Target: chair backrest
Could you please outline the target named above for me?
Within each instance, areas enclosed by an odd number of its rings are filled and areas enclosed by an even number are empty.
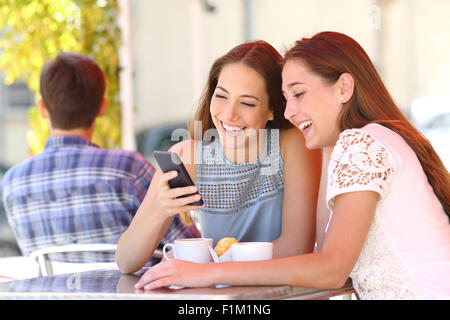
[[[99,252],[116,251],[117,247],[117,244],[98,243],[86,244],[80,244],[76,243],[74,244],[70,244],[45,248],[34,251],[30,254],[30,258],[38,262],[41,274],[41,275],[46,276],[59,274],[79,272],[91,270],[104,269],[118,269],[117,263],[113,262],[79,263],[74,263],[51,261],[48,255],[53,253],[74,252]],[[162,259],[162,253],[160,250],[156,250],[153,255],[154,258]]]
[[[38,262],[41,274],[44,276],[59,274],[76,272],[107,268],[117,268],[117,264],[114,262],[82,263],[75,263],[51,261],[48,254],[56,253],[79,252],[97,252],[116,251],[117,247],[117,244],[98,243],[86,244],[80,244],[76,243],[74,244],[70,244],[59,246],[55,246],[33,251],[29,257]]]

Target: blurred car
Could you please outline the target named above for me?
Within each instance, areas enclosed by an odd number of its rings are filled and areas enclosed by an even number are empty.
[[[439,114],[431,117],[425,121],[418,128],[422,133],[431,143],[433,147],[440,157],[448,171],[450,168],[450,111],[448,112]]]
[[[412,122],[431,143],[433,147],[440,157],[448,171],[450,167],[450,95],[436,95],[434,96],[425,96],[417,98],[412,102],[410,110]]]
[[[152,154],[154,150],[166,151],[175,144],[188,138],[187,133],[187,120],[186,122],[168,123],[155,126],[142,130],[136,135],[137,151],[141,153],[155,168],[158,166]]]
[[[8,168],[7,166],[0,164],[0,257],[13,256],[21,255],[20,250],[18,246],[13,232],[7,220],[6,213],[3,202],[3,192],[2,179]]]

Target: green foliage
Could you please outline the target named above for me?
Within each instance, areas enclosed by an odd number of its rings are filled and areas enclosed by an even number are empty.
[[[104,117],[97,119],[97,123],[93,138],[94,142],[105,148],[119,148],[121,132],[120,128],[119,69],[118,48],[120,44],[120,31],[117,25],[118,6],[116,0],[0,0],[0,28],[2,35],[0,39],[0,69],[5,73],[5,81],[10,84],[18,79],[23,79],[35,96],[39,99],[39,78],[41,69],[44,63],[53,58],[61,51],[71,51],[90,56],[101,66],[105,73],[107,83],[106,96],[108,103],[108,110]],[[42,151],[46,140],[49,136],[46,124],[39,116],[36,105],[30,109],[29,115],[31,128],[27,135],[32,154]]]

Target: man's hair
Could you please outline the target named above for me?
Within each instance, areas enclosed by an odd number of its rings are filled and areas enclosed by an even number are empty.
[[[90,127],[98,114],[103,100],[105,89],[105,78],[102,69],[90,58],[79,54],[66,52],[61,52],[55,59],[48,62],[43,67],[40,78],[40,92],[46,108],[49,114],[52,127],[56,129],[61,129],[68,130],[80,128],[86,129]]]

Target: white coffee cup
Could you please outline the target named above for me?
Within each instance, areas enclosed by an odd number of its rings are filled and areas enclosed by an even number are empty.
[[[209,238],[186,238],[184,239],[178,239],[173,242],[175,243],[168,243],[164,245],[163,250],[163,255],[165,259],[170,259],[167,253],[167,249],[172,248],[174,253],[173,257],[177,259],[185,260],[193,262],[202,263],[206,263],[210,262],[212,258],[209,250],[209,246],[213,246],[213,239]]]
[[[241,242],[232,244],[231,249],[232,261],[250,261],[267,260],[272,259],[273,253],[273,242]]]

